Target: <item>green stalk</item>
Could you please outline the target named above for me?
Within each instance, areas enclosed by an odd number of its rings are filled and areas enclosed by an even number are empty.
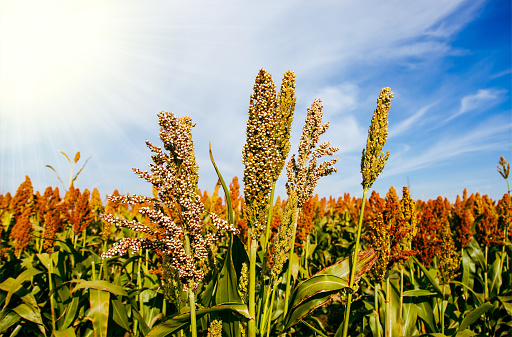
[[[86,237],[86,229],[84,229],[82,233],[83,233],[83,239],[82,250],[82,254],[85,254]]]
[[[195,299],[195,295],[192,289],[193,287],[193,281],[189,281],[189,287],[188,291],[189,301],[190,310],[191,324],[191,331],[192,337],[197,337],[197,324],[196,320]]]
[[[292,274],[291,276],[292,268],[292,260],[294,252],[296,233],[297,227],[297,223],[299,208],[295,209],[295,213],[292,233],[292,237],[291,241],[289,254],[288,265],[286,276],[286,284],[285,299],[284,306],[283,317],[286,317],[288,311],[288,307],[291,287],[292,286],[290,286]]]
[[[258,246],[258,240],[251,235],[250,243],[251,241],[249,260],[250,264],[249,269],[249,291],[248,296],[249,308],[249,314],[251,318],[248,323],[248,333],[249,337],[256,337],[256,323],[255,319],[256,305],[255,297],[256,265],[256,261]]]
[[[190,280],[188,286],[188,291],[189,303],[190,311],[191,329],[190,327],[192,337],[197,337],[197,324],[196,317],[195,302],[195,298],[193,290],[192,290],[194,285],[193,280]],[[185,236],[185,244],[186,254],[191,255],[190,239],[187,232]]]
[[[268,249],[268,245],[270,233],[270,228],[272,215],[273,207],[273,203],[275,190],[275,186],[276,182],[275,181],[272,185],[271,195],[270,196],[269,203],[269,207],[267,221],[266,227],[265,240],[263,243],[263,249],[265,253]]]
[[[92,272],[92,280],[95,281],[96,281],[95,265],[95,262],[93,261],[91,262]]]
[[[356,243],[352,261],[351,274],[350,272],[349,286],[352,290],[353,284],[354,286],[356,263],[357,265],[357,256],[359,252],[360,240],[362,224],[364,214],[364,210],[367,192],[368,192],[368,188],[364,188],[363,193],[362,203],[360,213],[357,230]],[[352,299],[352,292],[350,292],[347,297],[347,307],[346,305],[345,315],[343,323],[343,337],[347,337],[348,329],[350,315],[350,311]]]
[[[488,260],[488,246],[485,246],[485,266],[484,279],[485,283],[484,292],[484,301],[487,301],[488,297],[489,299],[488,284],[488,264],[487,266]]]
[[[53,260],[51,254],[50,255],[50,265],[48,271],[48,277],[50,296],[51,315],[52,319],[52,328],[54,332],[56,329],[55,322],[55,318],[54,303],[52,290],[53,290],[52,280],[53,264]]]
[[[268,316],[267,336],[268,337],[269,337],[270,332],[271,328],[272,315],[274,303],[275,295],[275,286],[272,290],[272,293],[270,306]]]
[[[446,286],[447,285],[443,284],[443,297],[441,303],[440,311],[441,319],[441,333],[444,334],[444,327],[445,323],[444,318],[444,304],[445,298]]]
[[[403,266],[400,271],[400,294],[399,313],[399,320],[400,330],[403,334]]]
[[[386,326],[386,335],[387,337],[391,337],[392,335],[392,325],[391,304],[391,300],[392,298],[391,293],[391,289],[389,279],[389,272],[388,270],[386,277],[386,317],[387,321]]]
[[[375,309],[377,317],[377,325],[376,323],[377,329],[377,336],[380,337],[381,335],[381,325],[380,321],[379,304],[379,288],[380,284],[378,283],[377,283],[374,288],[375,307]]]

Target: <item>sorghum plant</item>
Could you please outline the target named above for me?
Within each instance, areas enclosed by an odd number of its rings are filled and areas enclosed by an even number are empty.
[[[195,159],[191,130],[194,125],[189,117],[178,118],[171,112],[159,112],[160,138],[167,153],[160,148],[146,141],[147,146],[153,153],[150,166],[151,172],[144,172],[138,169],[133,169],[135,173],[153,185],[157,192],[156,198],[140,196],[119,196],[109,198],[113,202],[121,202],[129,204],[148,203],[150,207],[141,207],[138,212],[148,217],[151,222],[158,225],[158,231],[136,221],[127,221],[109,214],[103,214],[102,219],[107,222],[136,231],[153,235],[155,239],[143,238],[124,238],[114,244],[112,248],[102,254],[103,259],[119,254],[124,254],[129,249],[136,251],[142,248],[150,249],[160,253],[164,257],[163,262],[164,274],[167,278],[164,285],[178,287],[177,292],[188,291],[192,335],[196,336],[195,299],[194,291],[202,281],[204,276],[204,264],[208,259],[211,246],[215,244],[222,232],[226,231],[236,233],[238,231],[214,213],[210,213],[210,218],[216,231],[210,231],[200,218],[205,210],[197,191],[198,169]],[[176,222],[167,215],[169,209],[175,210],[179,218]],[[181,302],[175,298],[179,311]]]
[[[352,267],[356,265],[360,242],[362,221],[365,207],[366,196],[368,191],[382,171],[389,156],[389,151],[385,154],[382,152],[388,135],[388,116],[393,94],[390,88],[388,87],[382,89],[377,100],[377,107],[372,117],[371,123],[369,127],[368,136],[366,144],[366,148],[362,150],[361,166],[363,193],[362,202],[358,225]],[[347,304],[343,323],[338,330],[337,335],[343,332],[343,337],[347,337],[352,297],[352,293],[347,294]],[[354,287],[355,272],[355,266],[351,271],[349,287]]]

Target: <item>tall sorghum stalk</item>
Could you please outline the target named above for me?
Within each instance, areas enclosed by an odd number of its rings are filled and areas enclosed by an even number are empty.
[[[166,152],[146,141],[147,145],[153,153],[150,173],[134,168],[134,172],[152,184],[156,192],[155,198],[133,195],[110,197],[111,202],[119,201],[132,205],[146,203],[150,206],[139,207],[138,212],[143,216],[147,216],[151,223],[157,224],[158,228],[153,229],[134,220],[128,221],[116,217],[111,214],[103,214],[102,219],[107,222],[139,232],[147,233],[150,237],[138,238],[124,238],[114,244],[112,248],[102,254],[102,258],[109,258],[115,255],[126,253],[128,249],[138,251],[142,248],[154,250],[163,257],[164,280],[163,284],[167,297],[174,301],[180,313],[181,307],[181,292],[187,292],[191,313],[191,321],[190,332],[196,337],[197,329],[195,315],[195,290],[204,279],[204,272],[200,264],[208,261],[212,245],[216,244],[222,232],[227,231],[233,233],[239,232],[214,213],[209,213],[213,228],[209,231],[200,217],[205,210],[197,191],[198,176],[191,131],[194,125],[189,117],[178,118],[171,112],[162,112],[158,114],[160,127],[160,136]],[[167,216],[169,209],[177,215],[177,219]]]
[[[363,189],[363,195],[362,202],[358,224],[355,247],[353,255],[349,284],[350,289],[354,286],[355,272],[355,268],[357,261],[357,255],[359,251],[360,240],[362,223],[367,192],[371,187],[384,168],[386,162],[389,156],[389,151],[384,155],[383,150],[388,134],[388,115],[393,94],[390,88],[386,87],[381,90],[377,103],[377,107],[373,115],[371,123],[369,127],[366,149],[363,149],[361,161],[361,171],[363,179],[362,183]],[[347,337],[352,297],[352,291],[347,294],[347,302],[343,324],[343,336]]]
[[[313,191],[317,185],[319,177],[330,175],[338,170],[332,166],[339,160],[334,158],[317,165],[317,161],[323,156],[331,156],[340,149],[336,147],[331,147],[329,141],[319,144],[320,136],[326,132],[329,127],[329,123],[322,124],[323,112],[323,106],[320,99],[315,99],[310,108],[308,108],[299,145],[297,156],[293,155],[287,165],[287,174],[288,180],[286,184],[287,192],[289,200],[284,208],[294,215],[290,218],[291,222],[285,221],[284,217],[274,242],[276,260],[281,256],[285,257],[282,263],[286,262],[286,252],[288,251],[288,259],[290,262],[294,252],[296,230],[299,213],[303,206],[309,199],[313,197]],[[286,280],[285,305],[283,315],[287,315],[291,284],[291,266],[287,270]],[[277,276],[279,274],[276,269],[274,272]]]
[[[273,202],[270,195],[280,174],[290,147],[289,142],[291,125],[295,103],[294,94],[294,74],[290,71],[285,74],[279,97],[277,97],[275,86],[270,74],[261,68],[257,75],[250,100],[246,133],[247,139],[243,149],[244,177],[244,191],[247,219],[249,223],[249,313],[252,317],[256,317],[256,296],[255,292],[256,278],[256,261],[260,238],[264,233],[263,242],[265,250],[269,236],[269,225],[267,219],[269,211],[269,207]],[[256,320],[250,320],[248,324],[249,336],[253,337],[256,333]]]
[[[506,180],[507,184],[508,191],[509,197],[511,194],[511,192],[509,183],[508,179],[510,171],[510,163],[507,163],[507,162],[502,155],[500,158],[499,165],[501,165],[501,167],[497,165],[497,169],[501,176]]]

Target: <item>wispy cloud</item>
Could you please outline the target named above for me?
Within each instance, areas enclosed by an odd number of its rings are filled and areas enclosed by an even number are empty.
[[[449,121],[467,112],[475,110],[479,110],[485,107],[487,109],[500,102],[504,97],[506,90],[492,89],[479,89],[476,93],[467,95],[463,97],[460,101],[460,109],[446,120]]]

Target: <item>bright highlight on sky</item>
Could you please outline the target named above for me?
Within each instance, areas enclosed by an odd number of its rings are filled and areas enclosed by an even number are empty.
[[[14,192],[28,174],[36,190],[43,191],[48,186],[61,186],[54,172],[45,166],[52,165],[66,183],[70,166],[60,150],[72,157],[80,150],[82,158],[75,167],[75,172],[91,157],[74,185],[81,189],[97,187],[104,196],[117,189],[122,193],[151,195],[151,186],[132,173],[131,167],[146,169],[151,160],[145,139],[159,146],[157,116],[158,111],[171,111],[180,116],[189,115],[197,125],[192,131],[197,160],[200,167],[200,188],[212,191],[217,179],[208,155],[208,141],[212,142],[213,153],[225,180],[243,176],[242,152],[250,97],[255,76],[260,68],[270,71],[278,88],[285,72],[290,69],[296,73],[297,99],[292,135],[292,151],[296,152],[306,110],[316,96],[324,102],[324,121],[331,124],[323,138],[339,148],[338,173],[320,180],[316,192],[321,196],[361,195],[360,156],[365,144],[368,128],[380,89],[389,85],[394,93],[389,119],[389,135],[385,150],[391,151],[388,163],[373,187],[383,197],[391,185],[398,190],[409,185],[413,198],[425,200],[442,196],[452,201],[467,188],[469,193],[479,192],[497,200],[507,192],[507,184],[495,169],[501,155],[512,162],[512,91],[511,4],[509,0],[473,1],[420,0],[416,1],[217,1],[55,1],[1,0],[0,5],[0,193]],[[285,197],[283,172],[278,193]]]

